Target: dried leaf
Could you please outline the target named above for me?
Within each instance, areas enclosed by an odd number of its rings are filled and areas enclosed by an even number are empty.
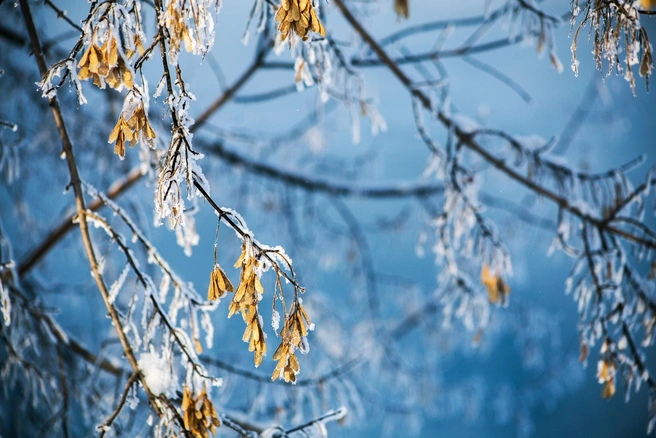
[[[403,18],[407,19],[409,16],[409,0],[394,0],[394,10],[397,15],[399,19]]]
[[[502,278],[494,274],[490,273],[488,266],[484,262],[481,272],[481,283],[485,286],[488,296],[489,302],[494,304],[499,303],[504,304],[506,299],[506,295],[510,293],[510,290]]]
[[[586,359],[588,354],[588,348],[586,343],[582,342],[580,346],[580,349],[579,362],[583,363]]]
[[[615,391],[614,379],[612,378],[611,378],[604,383],[602,390],[602,398],[607,399],[611,398],[614,395]]]

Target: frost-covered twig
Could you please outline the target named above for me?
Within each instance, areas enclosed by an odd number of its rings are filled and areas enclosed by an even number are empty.
[[[74,192],[77,215],[80,232],[91,271],[93,277],[104,302],[118,336],[125,355],[134,372],[139,372],[139,366],[117,311],[109,301],[109,293],[99,269],[94,245],[91,239],[86,219],[87,211],[84,194],[75,159],[72,146],[56,96],[52,96],[48,98],[54,120],[59,132],[63,152],[65,156],[71,180],[70,182]],[[41,74],[45,76],[47,69],[38,36],[27,0],[21,0],[20,5],[38,67]],[[143,377],[141,382],[151,405],[160,416],[163,412],[154,401],[154,397]],[[186,432],[179,415],[177,415],[181,429]]]
[[[121,410],[125,404],[130,390],[139,377],[139,372],[133,372],[125,384],[124,389],[119,400],[115,409],[112,413],[102,425],[98,426],[98,430],[100,430],[99,437],[103,437],[109,429],[116,418],[120,414]]]

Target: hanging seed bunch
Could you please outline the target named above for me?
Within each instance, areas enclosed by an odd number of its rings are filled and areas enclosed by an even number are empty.
[[[296,376],[299,372],[299,365],[296,357],[294,353],[297,349],[304,354],[308,352],[309,348],[306,336],[309,330],[313,330],[314,328],[301,304],[300,300],[296,300],[292,304],[290,312],[285,319],[280,335],[282,341],[274,353],[273,360],[279,361],[272,375],[272,381],[278,378],[282,378],[287,382],[296,382]]]
[[[214,29],[214,20],[212,10],[217,13],[221,2],[217,0],[168,0],[162,12],[162,18],[169,34],[169,57],[172,64],[177,64],[178,54],[182,45],[185,51],[197,55],[205,56],[213,46],[215,34]]]
[[[606,340],[603,341],[600,351],[600,357],[597,366],[597,378],[599,383],[603,385],[602,390],[602,398],[609,399],[615,394],[615,375],[617,371],[617,366],[613,355],[609,348],[610,343]]]
[[[265,336],[262,327],[261,317],[259,316],[258,307],[259,300],[264,291],[257,274],[259,263],[254,254],[252,243],[246,240],[242,245],[242,253],[233,267],[241,269],[239,284],[235,293],[229,306],[229,318],[240,310],[246,326],[242,339],[249,344],[249,351],[254,353],[254,363],[256,367],[260,365],[263,357],[266,352]]]
[[[82,56],[78,64],[78,79],[83,80],[92,79],[94,84],[100,88],[104,88],[105,83],[111,87],[120,91],[124,87],[131,90],[133,86],[132,74],[117,46],[117,38],[109,31],[105,33],[104,41],[100,47],[94,42],[94,37],[91,38],[92,42]]]
[[[130,92],[126,97],[122,110],[116,125],[111,132],[109,136],[108,143],[115,143],[114,153],[123,159],[125,155],[125,142],[127,141],[131,148],[140,140],[152,147],[152,141],[156,136],[148,121],[146,113],[146,106],[143,100],[134,92]]]
[[[183,398],[181,408],[183,412],[183,420],[185,429],[195,437],[200,438],[208,438],[215,433],[215,428],[220,426],[220,422],[217,416],[215,409],[207,396],[205,388],[195,398],[187,386],[184,387]]]
[[[216,262],[210,274],[210,283],[209,283],[207,299],[209,301],[214,301],[225,296],[227,292],[234,292],[233,286],[226,274]]]
[[[169,30],[170,36],[171,49],[178,53],[182,42],[182,44],[187,52],[192,52],[193,48],[193,42],[182,13],[176,6],[178,6],[175,1],[171,1],[166,9],[164,16],[165,16],[165,23]]]
[[[481,272],[481,283],[485,286],[489,302],[493,304],[498,304],[505,305],[506,301],[506,297],[511,291],[501,276],[491,273],[487,265],[484,262]]]
[[[394,11],[396,12],[397,16],[398,19],[405,18],[406,20],[409,16],[409,0],[394,0]]]
[[[303,41],[307,41],[309,30],[325,37],[325,31],[317,16],[311,0],[282,0],[279,8],[275,16],[275,20],[279,25],[280,37],[283,42],[294,33],[300,37]]]
[[[214,301],[224,297],[227,292],[233,292],[234,290],[233,286],[228,277],[219,265],[217,261],[217,251],[220,221],[217,223],[216,236],[214,244],[214,261],[213,268],[210,274],[210,278],[207,297],[207,301]]]
[[[593,48],[593,56],[598,70],[602,71],[604,60],[607,65],[606,74],[610,75],[614,70],[618,75],[623,75],[635,95],[635,81],[631,66],[638,65],[638,74],[646,79],[646,85],[653,69],[653,58],[646,30],[640,23],[640,8],[648,9],[655,5],[653,1],[642,0],[638,2],[619,2],[615,1],[603,2],[592,0],[574,0],[572,4],[572,15],[571,24],[573,28],[576,18],[582,16],[581,21],[574,32],[571,47],[573,72],[578,75],[579,62],[576,57],[578,34],[589,23],[589,38],[592,42]]]

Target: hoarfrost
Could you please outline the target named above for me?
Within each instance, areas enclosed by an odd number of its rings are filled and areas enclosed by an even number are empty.
[[[108,299],[111,304],[113,304],[117,296],[126,280],[127,276],[131,269],[130,265],[127,262],[124,267],[119,276],[112,285],[110,289]]]
[[[471,134],[480,129],[480,125],[476,121],[465,115],[461,113],[457,113],[459,114],[454,114],[450,117],[460,131],[467,134]]]
[[[3,316],[5,326],[9,326],[11,322],[11,304],[9,296],[8,291],[3,284],[0,277],[0,305]]]
[[[151,348],[149,352],[142,353],[138,361],[140,371],[143,373],[146,384],[155,396],[162,394],[169,396],[174,395],[176,387],[176,379],[172,372],[172,364],[170,359],[159,355]]]

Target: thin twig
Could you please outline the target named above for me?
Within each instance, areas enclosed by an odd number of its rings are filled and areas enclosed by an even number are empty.
[[[98,265],[95,249],[90,234],[86,217],[86,208],[81,180],[79,175],[71,141],[67,131],[63,116],[60,109],[57,97],[53,96],[48,99],[54,121],[58,130],[70,177],[70,181],[74,194],[79,228],[85,252],[89,263],[92,276],[100,293],[120,342],[126,358],[134,372],[139,372],[139,366],[116,308],[110,302],[108,290]],[[28,0],[20,0],[20,5],[31,43],[32,49],[42,78],[47,74],[47,68],[28,2]],[[150,390],[144,378],[140,378],[150,404],[160,416],[162,411],[154,401],[154,396]],[[173,412],[186,436],[191,436],[185,429],[181,418],[174,408]]]
[[[100,432],[99,437],[102,438],[110,427],[113,422],[119,414],[127,399],[128,394],[131,388],[134,383],[140,376],[140,372],[133,372],[132,374],[126,383],[123,392],[115,409],[108,419],[101,425],[99,426]]]

